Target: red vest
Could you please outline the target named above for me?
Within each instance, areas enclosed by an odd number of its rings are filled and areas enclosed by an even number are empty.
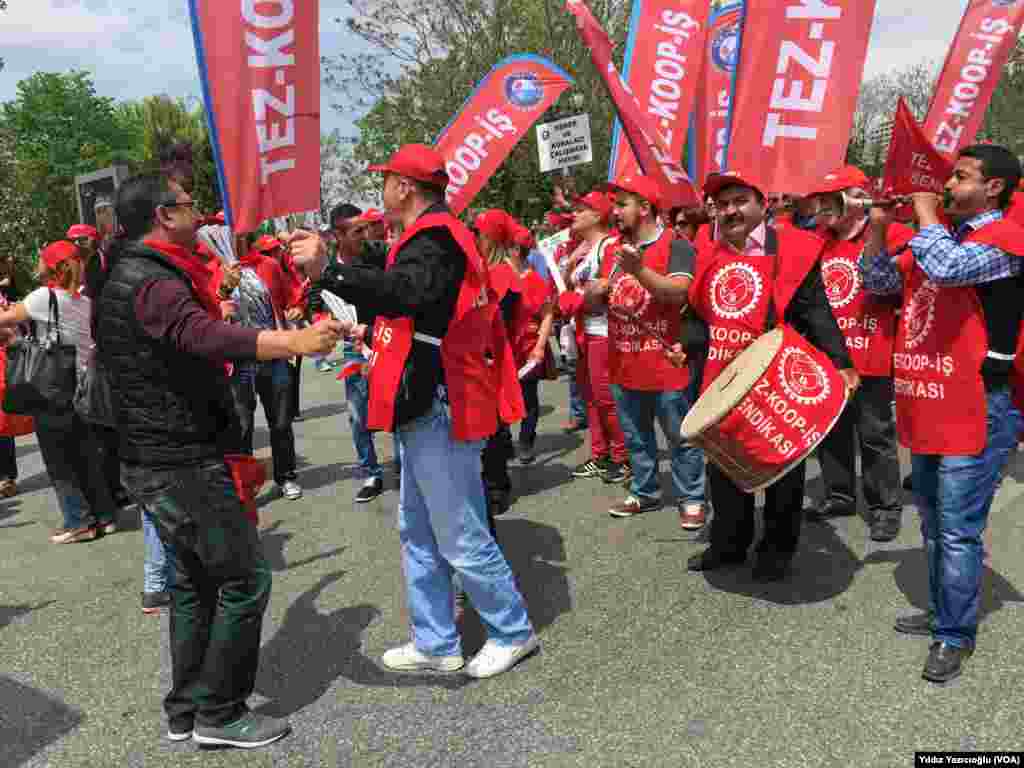
[[[896,262],[904,276],[902,318],[899,327],[894,358],[894,372],[897,424],[900,442],[914,453],[938,455],[976,455],[984,449],[987,437],[985,387],[980,371],[988,349],[988,339],[983,309],[973,286],[949,287],[934,285],[916,263],[911,252],[906,252]],[[991,244],[1009,253],[1024,256],[1024,228],[1004,219],[971,233],[964,241]]]
[[[747,256],[738,254],[722,241],[700,240],[695,278],[690,288],[690,306],[709,326],[710,344],[702,382],[702,392],[706,390],[726,366],[738,355],[767,331],[769,296],[774,300],[776,322],[781,323],[789,303],[804,280],[816,264],[824,244],[821,238],[811,233],[794,228],[775,230],[779,247],[773,263],[772,255]]]
[[[830,306],[845,340],[855,368],[861,376],[886,377],[891,375],[897,321],[895,304],[888,298],[869,293],[863,288],[858,261],[866,239],[867,228],[864,233],[852,240],[841,240],[826,234],[826,245],[821,257],[821,274]],[[910,228],[894,223],[888,228],[887,251],[893,255],[903,251],[915,233]]]
[[[673,391],[685,388],[689,382],[689,367],[676,367],[667,360],[659,335],[671,343],[680,340],[681,308],[651,300],[637,318],[626,320],[612,311],[608,311],[610,382],[631,390],[644,391]],[[663,275],[667,274],[673,236],[671,230],[666,230],[658,240],[643,251],[643,266]],[[607,277],[612,286],[626,275],[615,269],[615,248],[607,248],[600,272],[602,277]],[[653,333],[649,326],[656,328],[658,333]]]
[[[386,267],[391,268],[402,248],[415,235],[427,229],[447,228],[466,257],[466,269],[448,330],[440,345],[452,422],[452,438],[461,441],[481,440],[493,435],[497,429],[499,414],[502,421],[512,423],[521,419],[525,412],[515,366],[493,292],[490,288],[487,269],[477,250],[472,233],[449,212],[422,216],[391,246]],[[406,359],[413,343],[431,343],[428,336],[416,341],[412,317],[390,318],[378,317],[375,326],[369,385],[368,427],[372,430],[392,430],[394,426],[394,405]]]

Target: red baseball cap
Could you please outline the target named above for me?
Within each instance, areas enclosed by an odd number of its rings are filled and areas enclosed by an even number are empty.
[[[369,208],[358,217],[361,221],[373,223],[383,220],[385,216],[383,212],[374,208]]]
[[[607,220],[611,214],[614,203],[610,193],[594,190],[583,196],[575,198],[574,203],[578,206],[582,206],[590,209],[598,213],[603,220]]]
[[[827,174],[810,194],[825,194],[838,192],[855,187],[867,190],[871,187],[871,181],[865,173],[857,167],[848,165]]]
[[[86,237],[96,240],[100,239],[99,233],[97,229],[89,225],[81,224],[75,224],[70,227],[65,236],[70,240]]]
[[[515,222],[511,231],[512,242],[517,246],[529,249],[533,249],[536,244],[534,237],[530,230],[522,224]]]
[[[281,247],[281,242],[275,236],[269,235],[263,235],[255,241],[253,248],[260,253],[264,253],[272,251]]]
[[[473,222],[476,230],[496,243],[507,244],[512,242],[514,226],[519,226],[509,214],[501,209],[493,208],[480,213]]]
[[[369,165],[367,170],[373,172],[393,173],[426,183],[441,187],[446,187],[448,183],[448,178],[443,157],[434,149],[422,144],[407,144],[398,149],[385,164]]]
[[[608,184],[608,188],[612,190],[619,190],[634,194],[646,200],[654,207],[660,209],[662,192],[659,184],[650,177],[641,175],[634,175],[620,178]]]
[[[730,170],[719,173],[711,173],[705,182],[703,190],[704,196],[714,198],[723,189],[730,186],[742,186],[754,189],[763,195],[764,193],[760,183],[753,174],[744,171]]]
[[[564,229],[572,224],[572,216],[551,211],[545,215],[545,219],[548,225],[557,230],[561,230]]]
[[[59,240],[47,246],[40,254],[40,258],[47,269],[52,270],[56,268],[62,262],[69,259],[77,259],[79,256],[79,249],[72,243],[66,240]]]

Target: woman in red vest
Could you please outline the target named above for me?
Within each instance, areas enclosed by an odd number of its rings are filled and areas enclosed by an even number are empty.
[[[929,682],[944,683],[959,675],[976,642],[983,564],[983,537],[998,480],[1016,439],[1010,385],[1024,311],[1021,296],[1024,255],[1024,229],[1004,215],[1022,175],[1019,160],[1004,147],[977,144],[961,151],[943,198],[931,193],[914,193],[913,202],[920,229],[907,250],[893,259],[887,244],[892,217],[892,209],[872,208],[870,233],[860,264],[866,288],[876,294],[902,296],[902,315],[897,334],[894,365],[897,429],[900,441],[912,451],[912,486],[918,501],[928,565],[929,611],[896,619],[896,631],[933,638],[922,674]],[[940,206],[952,229],[940,222]]]

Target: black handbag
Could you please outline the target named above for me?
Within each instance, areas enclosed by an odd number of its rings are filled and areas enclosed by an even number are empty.
[[[49,295],[49,314],[45,336],[39,338],[36,323],[32,321],[30,335],[13,343],[7,348],[6,377],[6,390],[2,407],[8,414],[31,415],[43,412],[66,411],[72,407],[77,382],[76,361],[76,346],[62,343],[59,322],[59,309],[56,295],[51,288]]]
[[[84,374],[78,380],[73,403],[74,410],[85,422],[112,428],[116,427],[116,413],[108,373],[100,358],[99,351],[95,350],[94,355]]]

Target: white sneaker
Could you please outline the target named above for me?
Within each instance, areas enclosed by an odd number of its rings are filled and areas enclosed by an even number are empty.
[[[418,651],[412,642],[392,649],[384,653],[381,659],[383,665],[390,670],[403,672],[432,671],[448,673],[457,671],[463,668],[464,660],[461,654],[448,656],[431,656]]]
[[[539,647],[539,638],[533,633],[524,643],[517,645],[500,645],[489,639],[480,651],[466,666],[465,672],[468,676],[476,678],[486,678],[498,675],[508,670]]]
[[[290,500],[296,500],[301,498],[303,494],[302,488],[294,480],[289,480],[280,485],[280,489],[284,497]]]

